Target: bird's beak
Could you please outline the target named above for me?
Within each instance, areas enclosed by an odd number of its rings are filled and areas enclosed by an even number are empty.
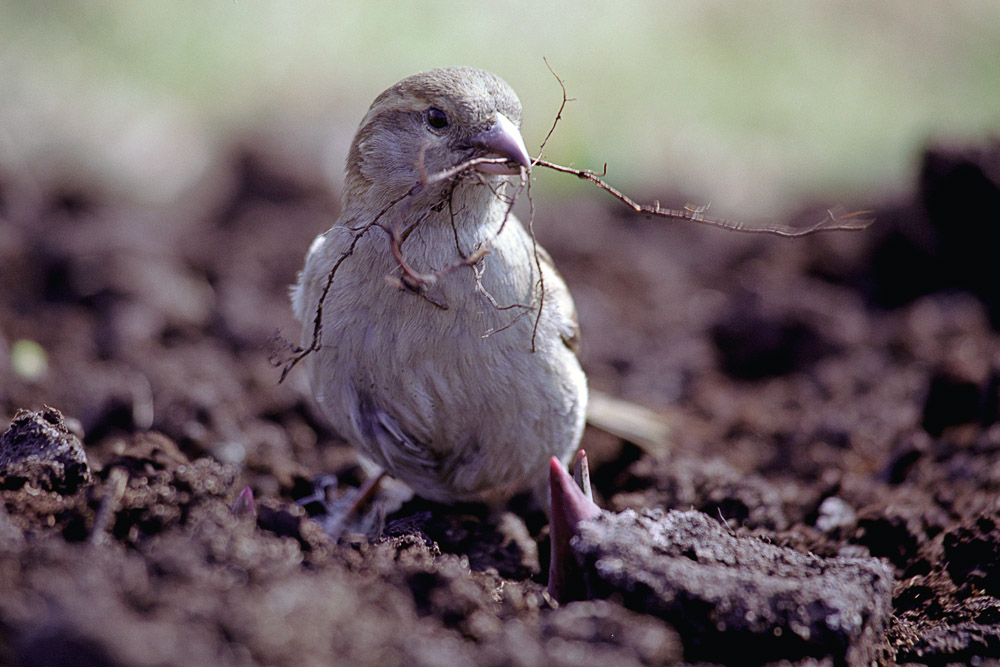
[[[507,162],[497,164],[493,163],[481,164],[476,167],[480,171],[492,174],[512,175],[520,173],[522,167],[526,169],[530,167],[531,160],[520,133],[515,124],[503,114],[497,113],[495,122],[491,128],[472,137],[471,145],[484,149],[494,156],[506,158]]]

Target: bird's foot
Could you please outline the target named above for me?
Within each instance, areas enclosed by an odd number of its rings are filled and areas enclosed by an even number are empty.
[[[344,493],[338,493],[338,479],[332,475],[324,475],[314,483],[314,493],[298,499],[296,503],[309,511],[311,517],[322,525],[324,532],[335,541],[347,533],[376,534],[381,531],[381,527],[386,511],[386,504],[392,505],[392,498],[378,498],[380,485],[388,476],[383,470],[379,469],[374,472],[358,487]]]

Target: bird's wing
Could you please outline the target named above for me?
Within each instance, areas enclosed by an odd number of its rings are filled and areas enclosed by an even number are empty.
[[[296,284],[290,288],[290,297],[296,319],[305,326],[312,322],[315,315],[316,302],[319,292],[318,282],[323,277],[317,268],[320,257],[324,252],[328,243],[329,232],[324,232],[316,237],[307,252],[305,265],[298,275]]]
[[[440,461],[433,451],[408,433],[401,425],[398,420],[386,411],[362,400],[357,408],[364,434],[369,444],[368,450],[378,463],[394,474],[405,479],[412,479],[414,475],[418,477],[436,477],[440,466]]]
[[[539,245],[537,250],[545,283],[546,299],[551,299],[555,305],[555,311],[557,318],[556,325],[564,344],[576,354],[579,354],[581,338],[576,309],[571,295],[565,281],[557,270],[551,257],[547,251]]]

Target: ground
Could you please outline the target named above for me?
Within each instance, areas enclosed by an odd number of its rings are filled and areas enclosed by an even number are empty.
[[[620,595],[559,605],[544,593],[549,546],[546,518],[527,495],[500,507],[432,505],[415,498],[384,518],[379,536],[330,539],[318,520],[325,495],[363,479],[352,450],[335,439],[318,414],[299,369],[279,384],[280,371],[268,362],[274,333],[298,338],[286,294],[312,237],[329,225],[338,204],[324,184],[293,159],[250,142],[233,148],[182,205],[149,207],[70,173],[0,173],[0,430],[20,410],[58,409],[44,418],[67,443],[81,437],[90,476],[68,465],[35,480],[9,473],[0,487],[0,664],[660,664],[698,659],[696,642],[658,615]],[[941,664],[1000,657],[1000,315],[1000,269],[993,258],[1000,230],[1000,146],[928,149],[911,192],[868,203],[878,221],[866,231],[783,239],[638,218],[586,183],[569,203],[539,206],[534,227],[574,292],[583,331],[582,361],[594,388],[653,409],[670,425],[669,443],[659,449],[638,446],[589,427],[585,435],[598,502],[609,510],[696,509],[733,532],[808,554],[884,558],[892,568],[892,610],[877,660]],[[798,663],[843,662],[845,653],[807,642]],[[256,516],[230,509],[247,484],[256,496]],[[802,205],[801,221],[813,221],[830,202]]]

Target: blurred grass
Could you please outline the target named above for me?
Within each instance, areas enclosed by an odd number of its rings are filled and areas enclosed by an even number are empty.
[[[541,59],[545,56],[566,83],[573,100],[546,152],[552,160],[598,169],[607,161],[612,182],[645,192],[681,192],[693,202],[713,201],[716,213],[774,214],[810,194],[860,201],[906,185],[921,147],[931,138],[978,140],[1000,132],[1000,0],[941,3],[918,1],[802,3],[789,0],[744,3],[662,2],[357,3],[182,0],[161,4],[131,0],[67,3],[5,0],[0,7],[0,165],[48,162],[119,179],[142,194],[169,200],[196,179],[214,147],[230,136],[263,125],[284,126],[305,145],[323,144],[332,180],[337,180],[349,138],[372,98],[391,83],[413,72],[446,64],[468,64],[496,71],[516,88],[526,109],[524,132],[528,146],[538,146],[560,102],[559,89]],[[572,178],[544,176],[544,190],[564,194],[581,192]]]

